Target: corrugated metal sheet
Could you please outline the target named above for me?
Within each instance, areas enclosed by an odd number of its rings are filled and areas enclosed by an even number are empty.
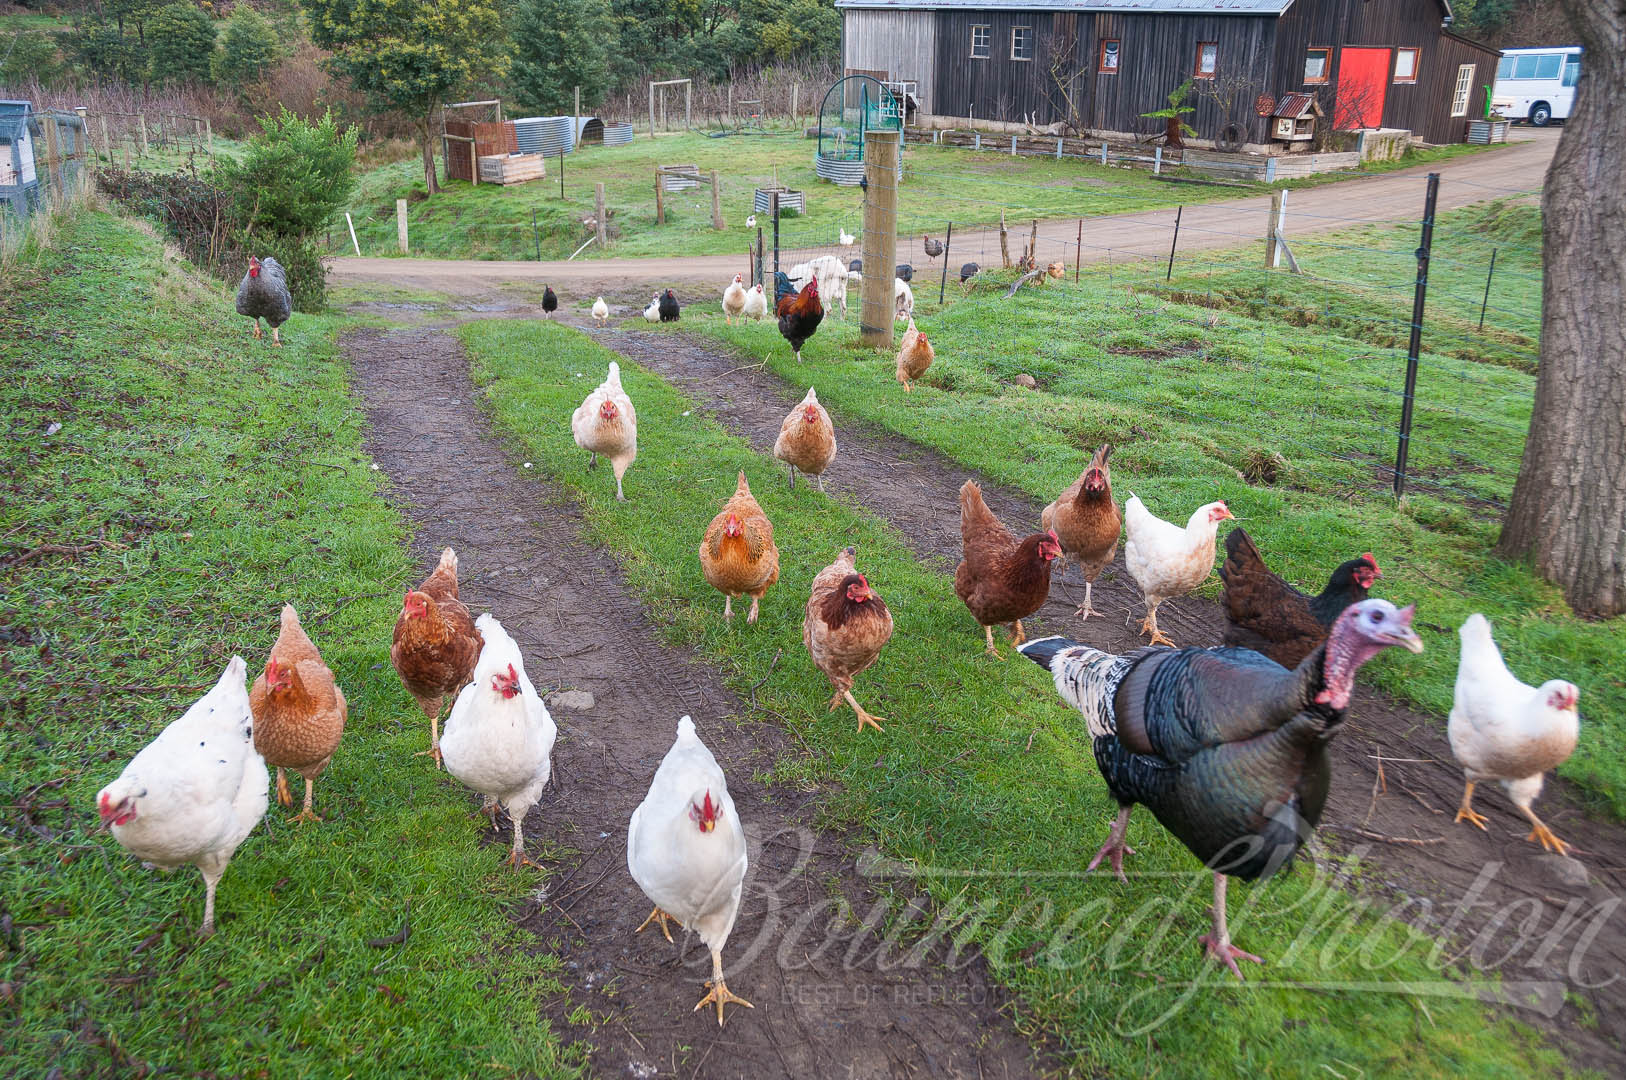
[[[520,151],[527,153],[539,153],[550,156],[571,152],[575,147],[574,118],[569,116],[519,118],[513,121]]]
[[[632,123],[605,123],[604,128],[604,145],[609,146],[626,145],[632,143],[634,136]]]
[[[868,0],[835,0],[838,9],[910,11],[950,10],[1139,13],[1279,15],[1290,7],[1295,0],[1002,0]]]
[[[929,11],[859,9],[848,12],[845,17],[845,73],[884,73],[884,80],[915,80],[919,111],[933,113],[933,91],[936,54],[936,16]]]

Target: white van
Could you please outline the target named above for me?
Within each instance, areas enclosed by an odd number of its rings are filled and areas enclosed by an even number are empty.
[[[1580,70],[1581,46],[1509,49],[1503,51],[1492,92],[1492,107],[1509,120],[1526,120],[1534,126],[1545,126],[1553,120],[1565,120],[1570,113]]]

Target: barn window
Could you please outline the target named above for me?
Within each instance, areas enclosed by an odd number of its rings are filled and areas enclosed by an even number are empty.
[[[1323,84],[1328,82],[1328,72],[1330,61],[1330,47],[1313,47],[1308,49],[1306,55],[1303,80],[1305,84]]]
[[[971,35],[970,56],[974,59],[986,59],[990,56],[991,26],[987,25],[974,25],[969,28]]]
[[[1120,60],[1120,39],[1103,39],[1100,44],[1098,72],[1103,75],[1108,74],[1115,75],[1119,72]]]
[[[1459,65],[1453,96],[1451,117],[1466,116],[1473,85],[1473,81],[1476,65],[1472,64]]]
[[[1033,28],[1024,26],[1012,27],[1010,59],[1020,61],[1031,61],[1033,57]]]
[[[1217,42],[1200,42],[1197,47],[1194,75],[1199,78],[1214,78],[1217,70]]]
[[[1396,55],[1393,82],[1399,84],[1409,84],[1417,82],[1420,50],[1415,48],[1401,48],[1396,51]]]

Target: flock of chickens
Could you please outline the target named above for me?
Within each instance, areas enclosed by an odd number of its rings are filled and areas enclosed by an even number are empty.
[[[1050,672],[1061,698],[1082,712],[1100,773],[1121,808],[1089,870],[1106,859],[1121,880],[1130,811],[1141,804],[1214,873],[1213,927],[1201,944],[1240,978],[1237,960],[1262,961],[1232,944],[1226,922],[1226,881],[1268,877],[1295,855],[1319,821],[1331,785],[1329,741],[1346,722],[1356,671],[1386,647],[1422,651],[1412,611],[1367,594],[1382,572],[1370,552],[1339,565],[1319,595],[1307,596],[1269,570],[1244,529],[1226,535],[1221,603],[1228,623],[1223,648],[1176,648],[1156,622],[1160,604],[1198,589],[1213,571],[1219,524],[1233,516],[1222,501],[1196,508],[1183,526],[1159,519],[1133,493],[1121,510],[1112,490],[1109,445],[1102,445],[1076,480],[1042,511],[1039,531],[1019,537],[990,511],[974,481],[959,490],[962,550],[953,589],[984,631],[986,652],[999,659],[992,627],[1010,623],[1018,651]],[[313,786],[337,751],[347,717],[346,699],[291,606],[283,607],[279,635],[251,688],[244,659],[233,656],[216,686],[148,744],[96,798],[102,821],[129,852],[158,867],[198,866],[207,885],[202,934],[213,932],[216,888],[235,850],[268,811],[270,765],[280,805],[291,805],[287,769],[306,781],[301,821],[315,821]],[[432,725],[429,756],[482,797],[494,827],[499,802],[513,821],[510,866],[526,865],[522,821],[548,782],[557,728],[527,675],[520,648],[489,612],[475,619],[458,597],[457,555],[448,547],[431,575],[405,595],[393,634],[391,664]],[[728,991],[720,957],[739,910],[747,856],[743,829],[721,768],[685,716],[628,827],[628,870],[655,906],[648,919],[670,939],[669,920],[697,933],[712,953],[713,977],[696,1007],[751,1004]],[[1508,672],[1484,616],[1474,613],[1460,629],[1462,649],[1448,734],[1467,781],[1457,819],[1486,827],[1470,803],[1477,783],[1499,781],[1546,850],[1569,851],[1531,810],[1546,771],[1567,760],[1578,742],[1578,689],[1562,679],[1531,688]],[[883,726],[853,695],[854,679],[875,663],[893,633],[893,616],[847,548],[812,578],[803,618],[803,644],[834,690],[828,707],[851,706],[861,732]],[[1046,603],[1058,560],[1076,562],[1086,584],[1081,620],[1093,616],[1092,586],[1114,557],[1122,534],[1126,569],[1145,598],[1148,647],[1120,657],[1059,636],[1027,641],[1021,623]],[[750,597],[749,625],[782,572],[774,531],[741,470],[735,489],[706,527],[697,551],[702,575],[723,597],[726,620],[736,599]],[[615,363],[570,418],[575,444],[612,465],[618,500],[638,447],[636,413]],[[819,483],[838,452],[831,417],[812,388],[782,422],[774,456]],[[776,305],[782,325],[811,335],[822,315],[797,304],[820,295],[816,273],[799,291],[780,281]],[[930,347],[911,319],[904,350]],[[250,280],[259,281],[275,263],[251,263]],[[442,734],[438,722],[447,698],[454,699]],[[901,351],[897,377],[908,386]],[[737,275],[728,293],[745,292]]]

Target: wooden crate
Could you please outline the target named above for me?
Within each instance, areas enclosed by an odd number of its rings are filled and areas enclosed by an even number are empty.
[[[514,154],[482,156],[478,159],[480,182],[507,185],[545,178],[545,158],[540,154],[512,153]]]

